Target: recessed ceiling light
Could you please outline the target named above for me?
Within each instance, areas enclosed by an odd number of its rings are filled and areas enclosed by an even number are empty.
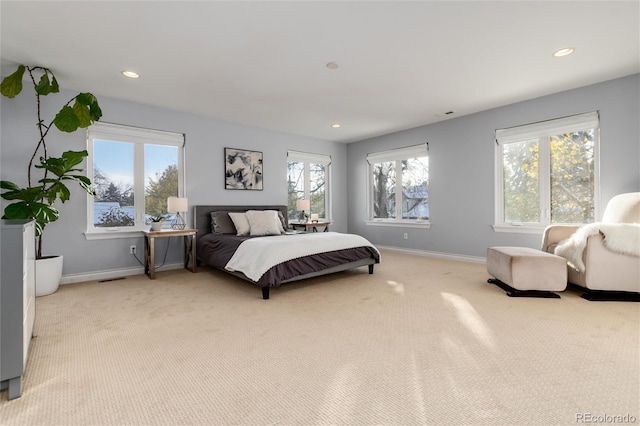
[[[569,55],[573,53],[574,52],[574,48],[568,47],[567,48],[563,48],[556,51],[553,55],[555,57],[561,57]]]
[[[332,69],[336,69],[340,66],[335,62],[328,62],[326,65],[327,68]]]
[[[337,123],[335,123],[330,126],[333,128],[340,128],[341,126],[341,124]]]
[[[122,74],[127,77],[135,79],[139,78],[139,74],[133,71],[125,70],[126,71],[122,71]]]

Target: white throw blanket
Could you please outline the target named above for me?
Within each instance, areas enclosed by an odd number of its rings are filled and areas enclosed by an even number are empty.
[[[571,266],[581,272],[585,272],[585,266],[583,262],[583,253],[589,237],[602,233],[604,237],[603,243],[608,250],[618,253],[636,256],[640,256],[640,224],[614,224],[594,223],[580,227],[570,238],[561,242],[556,248],[554,252],[557,255],[565,258]]]
[[[257,282],[270,268],[283,262],[310,255],[331,251],[367,246],[377,250],[368,240],[358,235],[333,232],[322,232],[320,233],[312,233],[289,235],[268,236],[250,239],[243,241],[225,267],[228,271],[239,271],[252,280]]]

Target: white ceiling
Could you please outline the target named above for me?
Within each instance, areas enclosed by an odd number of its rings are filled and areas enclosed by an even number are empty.
[[[63,87],[183,111],[232,122],[328,140],[350,142],[431,123],[561,91],[640,72],[640,1],[629,1],[271,1],[173,1],[70,1],[0,1],[2,71],[5,76],[18,63],[51,67]],[[576,48],[573,56],[553,58],[553,51],[568,46]],[[127,79],[119,73],[128,68],[142,75],[138,80]],[[325,65],[334,61],[340,66],[332,71]],[[447,111],[456,111],[445,118],[437,115]],[[339,130],[329,126],[336,122],[343,124]]]

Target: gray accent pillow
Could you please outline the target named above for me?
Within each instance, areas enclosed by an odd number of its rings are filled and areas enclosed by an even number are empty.
[[[283,232],[287,230],[288,224],[287,226],[287,221],[284,216],[282,212],[283,211],[278,210],[277,212],[281,223],[282,224]]]
[[[233,222],[229,216],[228,211],[212,211],[211,214],[211,232],[221,234],[237,234],[236,228]]]

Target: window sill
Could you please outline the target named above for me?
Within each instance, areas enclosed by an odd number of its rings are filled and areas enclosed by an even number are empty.
[[[412,220],[400,220],[396,221],[382,220],[366,220],[365,224],[369,226],[406,227],[404,228],[430,228],[430,222],[424,220],[420,221]]]
[[[92,231],[88,231],[84,233],[86,239],[89,240],[116,239],[131,238],[137,238],[142,237],[142,230],[138,229],[134,230],[122,230],[116,229],[114,230],[98,232]]]
[[[307,221],[303,221],[291,219],[286,223],[290,224],[294,224],[298,225],[309,224],[315,223],[316,222]],[[328,219],[319,218],[316,223],[322,223],[326,224],[327,223],[331,224],[335,223],[332,220]]]
[[[542,234],[546,226],[526,225],[499,224],[501,225],[492,225],[494,232],[507,233],[535,234]]]

